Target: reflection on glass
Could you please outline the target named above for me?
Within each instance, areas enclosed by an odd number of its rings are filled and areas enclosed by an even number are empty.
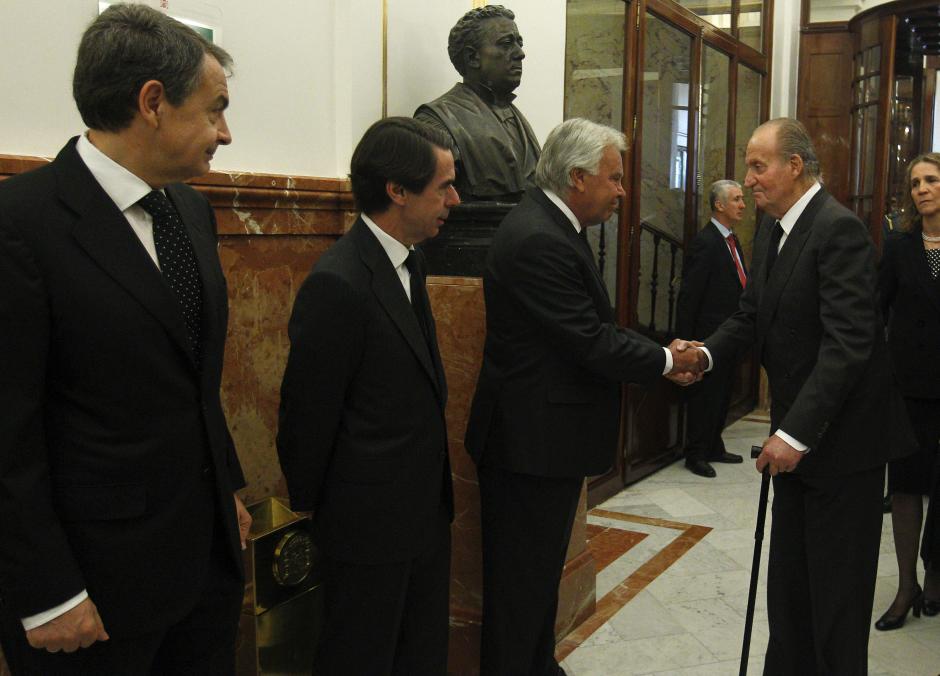
[[[678,0],[678,3],[687,9],[708,21],[713,25],[726,31],[730,32],[731,28],[732,6],[731,0]]]
[[[623,75],[626,5],[620,0],[567,0],[564,118],[582,117],[622,130]],[[619,247],[618,242],[619,218],[616,212],[607,222],[588,229],[588,238],[605,281],[612,303],[617,299],[616,283]]]
[[[691,36],[647,13],[644,53],[643,57],[641,167],[639,204],[641,219],[637,313],[639,323],[658,331],[670,331],[674,322],[674,306],[681,265],[688,163],[689,90],[692,40]]]
[[[762,77],[759,73],[739,63],[738,70],[735,135],[735,180],[744,185],[747,169],[745,161],[746,147],[749,138],[760,122],[760,112]],[[747,206],[742,221],[735,230],[745,253],[745,258],[749,260],[756,228],[756,210],[750,190],[745,188],[744,193]]]
[[[709,187],[715,181],[726,178],[727,146],[728,99],[730,58],[723,53],[705,45],[702,57],[702,69],[700,93],[700,115],[698,173],[696,179],[696,187],[699,208],[697,228],[702,228],[709,221],[711,209],[708,200]]]
[[[762,15],[764,0],[741,0],[740,5],[738,19],[738,36],[741,41],[758,51],[762,51]]]

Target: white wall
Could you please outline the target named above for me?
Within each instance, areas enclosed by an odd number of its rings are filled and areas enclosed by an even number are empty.
[[[279,0],[275,3],[252,0],[145,0],[156,7],[165,3],[170,13],[217,23],[221,43],[235,58],[235,73],[229,84],[232,103],[227,115],[235,141],[217,154],[213,169],[321,176],[345,176],[353,148],[366,128],[382,115],[382,0]],[[0,153],[53,156],[66,140],[84,129],[71,97],[71,75],[78,42],[85,27],[98,13],[98,0],[1,0],[0,5],[0,127]],[[388,114],[410,115],[418,105],[439,95],[459,79],[445,53],[448,30],[472,4],[471,0],[388,0]],[[519,0],[511,3],[526,44],[525,72],[517,101],[541,140],[562,118],[565,0]]]
[[[800,4],[797,0],[777,1],[774,6],[773,43],[770,112],[770,118],[785,117],[796,117],[797,103],[798,67],[800,36]]]

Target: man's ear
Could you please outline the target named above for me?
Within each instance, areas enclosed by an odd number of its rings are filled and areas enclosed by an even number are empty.
[[[149,80],[142,85],[137,98],[138,112],[147,124],[154,128],[158,128],[162,111],[161,107],[167,103],[165,95],[165,90],[161,82],[157,80]]]
[[[464,55],[464,63],[466,68],[475,70],[481,67],[479,51],[472,46],[469,45],[465,46],[463,51]]]
[[[801,156],[797,154],[792,154],[789,161],[794,177],[799,177],[802,173],[804,168],[804,164],[803,160]]]
[[[392,181],[386,181],[386,192],[390,200],[395,204],[403,207],[406,201],[405,188],[399,183]]]
[[[585,170],[581,168],[572,168],[569,174],[571,181],[570,180],[571,189],[580,192],[584,192],[585,189],[584,184],[584,178],[586,174]]]

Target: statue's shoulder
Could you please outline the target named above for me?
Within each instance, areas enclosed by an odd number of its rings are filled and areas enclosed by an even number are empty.
[[[426,108],[441,117],[468,111],[478,112],[485,104],[471,89],[462,83],[458,82],[452,88],[435,99],[419,107],[418,112]]]

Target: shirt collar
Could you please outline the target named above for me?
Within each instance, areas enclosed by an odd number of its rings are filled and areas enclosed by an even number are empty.
[[[400,242],[380,228],[375,222],[364,213],[362,213],[361,218],[376,237],[389,258],[394,268],[397,269],[404,263],[410,253],[411,249]]]
[[[549,200],[553,202],[564,214],[569,220],[577,233],[581,233],[582,227],[577,218],[565,202],[553,191],[546,189],[542,189],[543,192]]]
[[[152,188],[143,180],[106,155],[89,141],[86,134],[81,134],[75,148],[93,176],[121,212],[125,211],[151,192]]]
[[[798,220],[811,200],[821,188],[820,182],[816,181],[813,184],[803,195],[779,220],[784,233],[788,236]]]
[[[734,232],[722,224],[715,218],[711,218],[711,223],[714,224],[719,231],[723,238],[728,239],[726,238]]]

